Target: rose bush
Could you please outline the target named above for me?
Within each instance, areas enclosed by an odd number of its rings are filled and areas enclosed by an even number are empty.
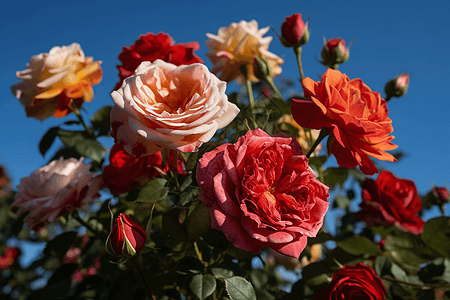
[[[112,135],[117,143],[123,143],[126,150],[132,155],[137,157],[155,153],[163,147],[184,152],[195,152],[205,142],[209,141],[217,130],[229,124],[239,112],[237,106],[229,102],[225,93],[226,83],[221,81],[202,64],[196,64],[177,66],[157,59],[154,63],[144,62],[137,68],[134,75],[126,79],[119,90],[113,91],[111,95],[115,104],[111,112]]]
[[[263,37],[269,30],[269,26],[258,30],[258,23],[254,20],[247,22],[243,20],[238,23],[233,23],[226,27],[219,28],[217,35],[206,33],[209,39],[206,43],[210,50],[206,55],[213,64],[211,71],[216,74],[220,74],[220,79],[229,82],[235,80],[239,83],[243,83],[246,79],[242,71],[243,66],[247,69],[248,78],[255,83],[259,81],[254,74],[253,59],[257,54],[268,63],[271,69],[271,76],[274,77],[280,74],[282,70],[280,65],[284,63],[283,59],[268,51],[268,47],[272,40],[272,37]]]
[[[113,194],[119,194],[129,192],[139,185],[145,184],[148,181],[159,174],[158,170],[153,167],[156,167],[165,172],[174,169],[175,157],[175,152],[171,150],[165,166],[162,165],[162,156],[161,152],[145,156],[139,158],[132,156],[126,152],[122,144],[116,144],[111,148],[109,159],[110,164],[104,167],[103,176],[106,187],[108,187]],[[185,175],[184,162],[179,155],[177,165],[177,170],[178,174]]]
[[[51,116],[58,117],[64,117],[72,111],[71,105],[80,107],[84,101],[92,102],[93,96],[93,92],[92,85],[98,84],[101,80],[102,76],[102,71],[100,67],[100,62],[93,62],[93,57],[86,57],[79,44],[74,43],[69,46],[54,47],[47,53],[42,53],[32,57],[25,70],[16,73],[16,76],[23,81],[11,87],[11,91],[26,109],[27,116],[42,120]]]
[[[316,180],[314,173],[308,165],[308,159],[304,156],[298,143],[293,138],[273,137],[259,129],[249,131],[237,140],[237,144],[224,144],[207,153],[199,160],[197,170],[197,181],[202,192],[199,199],[210,209],[212,228],[222,231],[225,235],[237,248],[257,253],[266,245],[282,254],[298,257],[307,244],[307,238],[316,236],[323,223],[323,219],[328,207],[328,187]]]
[[[24,220],[30,230],[38,230],[47,224],[54,221],[62,215],[75,209],[80,209],[87,203],[92,201],[99,196],[98,192],[103,185],[103,181],[101,177],[94,178],[94,174],[89,172],[91,165],[83,163],[83,158],[79,159],[70,158],[65,160],[61,157],[59,160],[55,160],[43,167],[35,171],[29,176],[21,179],[20,183],[17,187],[18,191],[12,206],[20,207],[17,213],[30,212]]]
[[[363,174],[372,175],[379,171],[369,157],[370,156],[381,160],[396,161],[395,157],[383,151],[396,149],[398,147],[390,142],[394,137],[389,135],[393,130],[385,101],[378,92],[373,92],[359,79],[350,80],[346,75],[336,70],[328,69],[322,77],[322,81],[315,82],[309,78],[305,78],[302,83],[304,89],[305,97],[312,100],[301,100],[293,99],[291,108],[294,119],[300,126],[307,128],[320,129],[324,127],[330,131],[330,135],[327,146],[329,154],[334,154],[339,165],[346,168],[355,168],[358,164]]]
[[[118,57],[122,64],[118,67],[120,80],[116,85],[115,90],[120,88],[124,79],[134,74],[134,72],[139,65],[144,61],[148,61],[152,62],[159,59],[177,66],[182,65],[188,65],[194,63],[203,63],[203,60],[198,57],[193,51],[199,50],[199,45],[197,42],[193,42],[181,44],[175,44],[171,36],[161,32],[156,35],[152,33],[148,33],[145,35],[141,35],[139,39],[135,41],[135,43],[129,47],[123,47],[122,53]]]
[[[386,299],[386,287],[382,281],[375,273],[373,269],[363,264],[359,263],[356,265],[346,265],[334,273],[329,286],[328,289],[323,290],[316,294],[315,300],[322,300],[326,299],[333,300],[339,300],[343,299],[354,300],[360,299],[375,300],[382,300]]]
[[[367,178],[362,185],[362,198],[363,202],[360,204],[361,210],[355,214],[359,220],[364,220],[369,227],[378,226],[385,226],[394,225],[401,229],[417,235],[423,231],[424,222],[420,217],[416,215],[422,208],[422,203],[418,195],[416,187],[413,181],[405,179],[396,178],[390,171],[382,171],[376,180]]]

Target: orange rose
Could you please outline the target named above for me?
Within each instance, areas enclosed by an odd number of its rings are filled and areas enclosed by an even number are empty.
[[[102,71],[100,67],[100,62],[93,62],[93,57],[85,57],[83,52],[79,44],[75,43],[69,46],[54,47],[47,53],[43,53],[33,56],[24,71],[16,72],[16,76],[23,81],[11,87],[12,92],[25,108],[28,117],[33,117],[40,120],[43,120],[53,115],[55,117],[64,117],[72,111],[71,106],[71,99],[73,99],[73,105],[80,107],[84,101],[92,102],[93,96],[92,85],[98,84],[101,80],[102,76]]]
[[[295,121],[302,127],[318,129],[325,128],[331,131],[327,146],[329,154],[334,154],[339,165],[346,168],[355,168],[358,164],[363,174],[372,175],[379,171],[369,157],[373,157],[381,160],[396,161],[395,157],[383,151],[396,149],[397,145],[390,142],[394,137],[388,135],[394,131],[388,113],[386,102],[378,92],[374,92],[359,79],[350,80],[346,75],[337,70],[328,69],[322,77],[322,81],[314,82],[311,78],[306,78],[302,81],[305,97],[312,100],[293,100],[291,110]]]

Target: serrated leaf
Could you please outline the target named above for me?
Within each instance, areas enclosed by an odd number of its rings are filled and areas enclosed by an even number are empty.
[[[215,278],[211,275],[207,274],[206,275],[198,274],[200,275],[195,275],[192,279],[190,285],[190,287],[192,291],[200,300],[204,300],[205,299],[213,293],[216,288],[216,282]]]
[[[101,163],[102,160],[108,149],[95,140],[89,139],[80,139],[75,145],[75,149],[80,155],[91,159],[96,162]]]
[[[365,254],[370,255],[380,255],[383,253],[378,246],[367,238],[362,236],[355,236],[347,238],[341,241],[337,241],[337,246],[349,253],[353,255],[361,255]]]
[[[58,134],[59,127],[52,127],[46,132],[40,141],[39,146],[39,150],[42,156],[45,156],[46,153],[53,143],[55,139]]]
[[[135,201],[136,202],[147,203],[152,203],[156,201],[164,199],[168,194],[170,188],[166,187],[167,180],[163,178],[155,178],[151,180],[140,190],[138,197]]]
[[[256,294],[252,285],[248,281],[241,277],[236,276],[229,278],[224,278],[226,290],[231,300],[256,300]]]

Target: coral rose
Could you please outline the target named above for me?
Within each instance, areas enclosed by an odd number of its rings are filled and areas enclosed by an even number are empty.
[[[343,299],[354,300],[360,299],[375,300],[382,300],[386,299],[386,293],[387,291],[385,286],[381,279],[376,275],[373,269],[363,264],[359,263],[356,265],[346,265],[334,273],[332,279],[328,288],[319,292],[315,297],[315,300],[322,300],[326,299],[331,300],[339,300]]]
[[[106,187],[108,187],[113,194],[119,194],[129,192],[139,185],[144,184],[159,174],[156,167],[166,172],[170,169],[174,169],[175,156],[175,152],[171,150],[165,166],[162,165],[162,156],[161,152],[145,156],[139,158],[132,156],[126,152],[122,144],[115,144],[112,148],[110,153],[109,160],[110,164],[104,167],[103,176]],[[185,175],[184,164],[183,159],[179,155],[177,165],[178,174]]]
[[[359,79],[350,80],[346,75],[337,70],[328,69],[322,77],[322,81],[314,82],[311,78],[306,78],[302,81],[305,97],[312,100],[299,100],[293,99],[291,109],[295,121],[302,127],[317,129],[326,128],[331,132],[328,141],[328,153],[334,154],[339,165],[346,168],[355,168],[358,164],[363,174],[372,175],[379,171],[369,157],[373,157],[381,160],[396,161],[395,157],[383,151],[396,149],[398,147],[390,142],[394,137],[389,135],[393,130],[386,103],[379,93],[374,92]]]
[[[269,45],[273,37],[262,37],[269,31],[269,26],[258,30],[258,25],[257,21],[253,20],[249,22],[243,20],[238,23],[233,23],[227,27],[220,28],[217,35],[206,33],[209,39],[206,43],[210,50],[206,55],[213,64],[211,71],[216,74],[221,73],[220,79],[229,82],[236,80],[239,84],[243,83],[246,79],[242,71],[243,66],[247,68],[248,77],[251,81],[256,82],[260,81],[254,76],[253,58],[258,55],[269,64],[271,71],[271,78],[280,74],[282,70],[280,65],[284,63],[283,59],[268,51]]]
[[[328,208],[328,187],[316,180],[314,172],[308,165],[308,160],[296,140],[292,138],[272,137],[260,129],[255,129],[240,137],[236,144],[224,144],[207,153],[199,160],[197,168],[197,181],[203,193],[199,198],[210,210],[212,227],[222,231],[235,247],[258,253],[264,245],[282,254],[298,258],[306,245],[308,237],[314,237],[322,226],[324,216]]]
[[[393,224],[399,228],[417,235],[423,232],[424,221],[420,217],[416,215],[422,208],[422,203],[418,195],[416,187],[413,181],[405,179],[400,179],[396,177],[389,171],[382,171],[375,181],[368,177],[362,185],[362,197],[363,201],[360,205],[362,211],[356,212],[356,217],[360,220],[364,220],[369,227],[378,226],[388,226]]]
[[[11,87],[12,92],[20,101],[26,110],[27,116],[42,120],[51,116],[58,117],[64,117],[72,111],[71,104],[80,107],[84,101],[92,102],[93,96],[93,92],[92,85],[98,84],[101,80],[102,76],[102,71],[100,67],[100,62],[93,62],[93,57],[85,57],[83,52],[79,44],[73,43],[72,45],[60,47],[56,46],[51,49],[49,53],[42,53],[32,57],[25,70],[16,73],[16,76],[23,81]]]
[[[175,45],[174,41],[170,35],[161,32],[156,35],[152,33],[148,33],[145,35],[141,35],[139,39],[135,41],[135,43],[129,47],[123,47],[122,53],[118,57],[122,64],[123,65],[118,66],[120,80],[116,85],[115,90],[120,88],[124,79],[134,74],[135,69],[144,61],[148,61],[152,62],[159,59],[177,66],[182,65],[188,65],[194,63],[203,63],[203,60],[198,57],[193,51],[199,50],[199,45],[197,42],[193,42]]]
[[[33,172],[30,176],[21,179],[20,183],[17,187],[18,191],[15,196],[15,199],[12,205],[20,208],[18,214],[28,211],[30,212],[24,220],[29,229],[37,231],[48,223],[52,222],[67,212],[81,208],[87,203],[92,201],[99,196],[98,192],[102,186],[103,180],[99,177],[93,179],[94,175],[88,171],[92,165],[83,163],[83,157],[79,160],[71,158],[65,160],[61,157],[59,160],[55,160],[43,167]]]
[[[123,143],[126,151],[137,157],[155,153],[163,147],[184,152],[195,152],[205,142],[209,141],[217,130],[229,124],[239,112],[237,106],[229,102],[225,93],[226,83],[221,81],[202,64],[196,64],[177,66],[157,59],[154,63],[144,62],[137,68],[134,75],[126,79],[119,90],[113,91],[111,95],[115,104],[111,112],[112,135],[117,143]]]

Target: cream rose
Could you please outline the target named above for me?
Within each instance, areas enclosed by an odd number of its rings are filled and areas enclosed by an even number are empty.
[[[58,160],[52,161],[51,163],[33,172],[30,176],[21,179],[20,183],[17,187],[18,191],[12,206],[20,207],[18,214],[28,211],[30,212],[24,220],[30,230],[38,230],[47,224],[54,221],[59,217],[67,212],[81,208],[87,203],[92,201],[99,196],[98,191],[102,187],[103,183],[101,176],[93,179],[94,175],[88,171],[92,165],[83,163],[83,157],[79,160],[72,158],[64,160],[62,157]]]
[[[229,102],[225,93],[226,83],[220,80],[202,64],[196,64],[176,66],[157,59],[154,63],[142,62],[131,77],[125,79],[121,87],[117,91],[113,91],[111,95],[115,105],[111,112],[112,135],[117,143],[124,143],[125,150],[134,156],[148,155],[159,151],[162,147],[187,152],[195,152],[205,142],[209,141],[218,129],[223,128],[231,122],[239,112],[237,106]]]
[[[54,47],[47,53],[43,53],[33,56],[27,65],[25,70],[16,72],[16,76],[23,81],[11,87],[12,92],[26,109],[27,115],[42,120],[52,115],[56,117],[62,117],[70,113],[69,103],[70,99],[78,99],[75,103],[78,107],[85,101],[92,101],[93,93],[91,85],[99,83],[102,77],[102,72],[100,66],[100,62],[93,62],[93,57],[86,57],[79,44],[74,43],[69,46]]]
[[[209,33],[206,34],[209,39],[206,43],[210,50],[206,55],[213,64],[212,72],[216,74],[221,73],[220,79],[229,82],[236,80],[241,84],[246,81],[241,67],[246,67],[249,79],[254,82],[260,81],[254,76],[253,63],[254,58],[257,54],[268,63],[271,69],[271,76],[274,77],[280,74],[282,70],[280,66],[284,61],[278,56],[268,51],[269,45],[273,38],[269,36],[263,37],[269,30],[269,26],[259,29],[257,21],[253,20],[249,22],[243,20],[238,23],[232,23],[227,27],[219,28],[217,36]]]

